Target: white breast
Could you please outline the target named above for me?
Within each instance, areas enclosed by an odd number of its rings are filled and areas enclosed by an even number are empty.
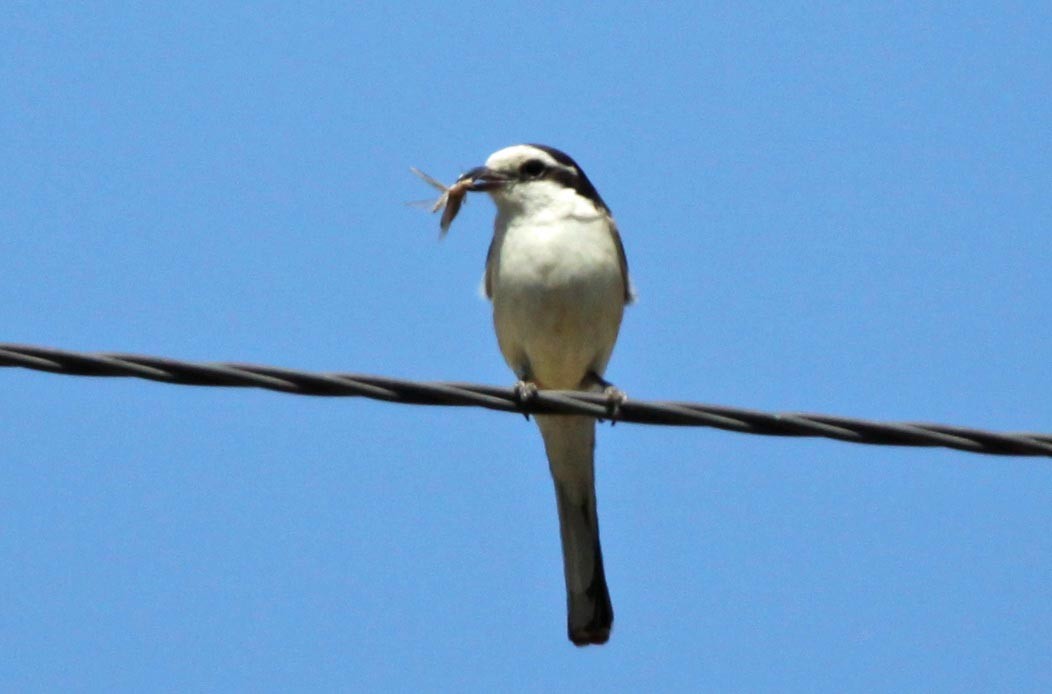
[[[591,206],[559,209],[558,205],[546,207],[542,214],[498,214],[495,244],[489,270],[496,334],[506,361],[519,375],[531,375],[542,388],[576,389],[589,371],[602,375],[616,340],[624,305],[625,288],[617,245],[607,216]]]

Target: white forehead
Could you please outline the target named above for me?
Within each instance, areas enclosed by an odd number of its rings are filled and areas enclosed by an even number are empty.
[[[495,170],[516,170],[525,162],[534,159],[540,160],[550,167],[557,167],[561,166],[549,153],[531,145],[513,145],[500,150],[490,155],[485,163],[486,167]]]

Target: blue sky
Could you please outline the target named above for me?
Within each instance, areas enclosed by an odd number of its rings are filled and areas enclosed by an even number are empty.
[[[433,194],[407,171],[413,165],[447,181],[507,144],[541,141],[571,153],[617,215],[640,300],[628,310],[607,376],[632,396],[1024,431],[1052,431],[1052,138],[1052,13],[1038,3],[670,4],[461,3],[423,4],[10,4],[0,11],[0,340],[67,348],[510,385],[478,287],[494,209],[482,195],[471,200],[440,244],[437,218],[402,203]],[[434,690],[1049,691],[1052,678],[1052,461],[631,425],[600,429],[597,458],[602,541],[617,621],[609,645],[580,651],[567,642],[556,511],[538,432],[520,417],[488,412],[58,376],[0,369],[0,681],[16,691]]]

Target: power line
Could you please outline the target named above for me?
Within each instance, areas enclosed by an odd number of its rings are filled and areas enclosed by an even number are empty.
[[[60,374],[103,377],[131,377],[182,385],[261,388],[290,394],[320,396],[357,396],[405,404],[479,407],[523,414],[580,414],[611,420],[610,402],[604,395],[573,391],[543,390],[523,402],[512,388],[460,383],[420,382],[369,375],[310,372],[276,367],[230,363],[189,362],[160,357],[114,353],[87,353],[32,346],[0,343],[0,366],[19,367]],[[852,443],[949,448],[968,452],[1003,455],[1052,457],[1052,434],[1000,433],[939,424],[882,422],[818,414],[774,413],[695,403],[628,400],[616,407],[615,421],[643,424],[711,427],[735,432],[779,436],[823,437]]]

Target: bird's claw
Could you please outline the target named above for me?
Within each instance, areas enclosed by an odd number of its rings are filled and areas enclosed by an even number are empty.
[[[611,384],[607,384],[602,391],[606,401],[606,406],[610,421],[612,426],[616,424],[622,406],[628,399],[627,394],[623,391]]]
[[[535,399],[539,390],[535,383],[525,380],[519,380],[513,388],[515,399],[520,406],[528,403]],[[527,412],[522,413],[528,422],[531,415]]]
[[[608,417],[613,427],[619,416],[621,407],[628,399],[626,393],[618,388],[594,371],[590,371],[587,375],[583,384],[593,392],[599,391],[603,394],[606,400],[606,406]]]

